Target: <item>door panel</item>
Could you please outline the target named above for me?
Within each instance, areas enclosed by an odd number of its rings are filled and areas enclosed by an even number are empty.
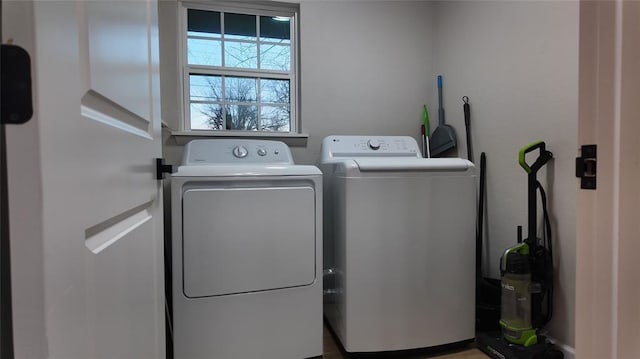
[[[85,4],[88,47],[89,85],[91,90],[127,110],[141,120],[149,120],[151,111],[148,100],[150,79],[151,73],[147,70],[150,63],[149,52],[149,43],[148,10],[149,3],[145,1],[126,1],[122,2],[90,1]]]
[[[154,277],[157,271],[162,269],[155,265],[154,252],[149,250],[155,246],[154,237],[149,235],[154,232],[152,217],[148,216],[146,220],[126,234],[121,241],[117,241],[105,248],[97,256],[89,251],[86,255],[85,280],[87,284],[87,306],[88,334],[94,347],[91,353],[102,358],[156,358],[159,354],[156,350],[156,339],[157,331],[151,329],[158,325],[162,325],[162,321],[150,323],[149,319],[157,317],[157,308],[150,299],[156,297],[156,289],[154,281],[148,279]]]
[[[33,17],[32,28],[35,46],[32,59],[34,70],[35,115],[33,120],[38,139],[39,161],[37,167],[16,176],[37,176],[41,179],[42,199],[31,208],[41,208],[42,219],[40,237],[27,240],[38,241],[42,250],[44,298],[14,297],[14,302],[24,313],[39,301],[43,304],[47,358],[164,358],[164,310],[161,197],[160,184],[155,179],[155,158],[161,156],[156,2],[150,0],[125,2],[103,1],[31,2]],[[39,260],[22,251],[14,260],[13,277],[20,277],[30,261]],[[16,343],[26,347],[28,340],[16,338]],[[16,353],[28,351],[17,346]],[[15,218],[22,222],[30,218]]]
[[[153,112],[153,88],[159,86],[158,79],[153,67],[159,61],[153,50],[150,25],[155,14],[155,8],[145,1],[128,2],[90,1],[76,5],[80,30],[78,35],[80,55],[78,61],[81,87],[78,122],[83,151],[76,156],[82,168],[94,168],[97,172],[87,172],[87,183],[95,193],[112,193],[102,200],[91,226],[140,206],[156,196],[156,188],[150,185],[150,180],[154,175],[152,158],[159,157],[159,112]]]

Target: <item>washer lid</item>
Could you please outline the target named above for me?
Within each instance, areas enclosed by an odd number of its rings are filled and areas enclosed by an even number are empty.
[[[375,171],[460,171],[465,171],[475,166],[472,163],[466,160],[458,158],[434,158],[430,159],[420,158],[354,158],[353,160],[358,166],[360,172]]]
[[[321,171],[317,167],[308,165],[252,165],[232,165],[226,164],[224,165],[190,165],[180,166],[177,172],[172,175],[172,177],[224,177],[247,176],[298,176],[321,175]]]

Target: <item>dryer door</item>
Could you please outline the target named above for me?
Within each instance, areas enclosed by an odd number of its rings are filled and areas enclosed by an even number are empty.
[[[313,187],[271,187],[267,188],[208,188],[188,189],[183,194],[183,272],[184,294],[190,298],[243,293],[309,285],[315,281],[315,192]]]

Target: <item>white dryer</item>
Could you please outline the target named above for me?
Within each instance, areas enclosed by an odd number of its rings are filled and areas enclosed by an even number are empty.
[[[288,147],[283,142],[256,140],[217,139],[192,141],[186,145],[182,165],[172,177],[172,252],[174,357],[180,359],[245,359],[249,358],[298,359],[322,355],[322,240],[321,217],[322,213],[321,172],[314,166],[295,165]]]
[[[323,140],[321,166],[324,175],[325,293],[325,316],[347,352],[381,352],[424,348],[469,341],[475,337],[475,239],[476,205],[475,168],[471,162],[457,158],[423,159],[415,139],[404,136],[329,136]]]

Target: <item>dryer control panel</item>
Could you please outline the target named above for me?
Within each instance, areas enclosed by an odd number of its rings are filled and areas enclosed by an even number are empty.
[[[186,145],[182,163],[184,165],[212,165],[216,164],[221,165],[248,164],[294,164],[292,156],[289,148],[284,142],[268,140],[215,139],[209,139],[207,140],[193,140]]]
[[[421,158],[421,151],[415,139],[409,136],[328,136],[323,140],[322,147],[322,158],[361,157],[398,157]]]

